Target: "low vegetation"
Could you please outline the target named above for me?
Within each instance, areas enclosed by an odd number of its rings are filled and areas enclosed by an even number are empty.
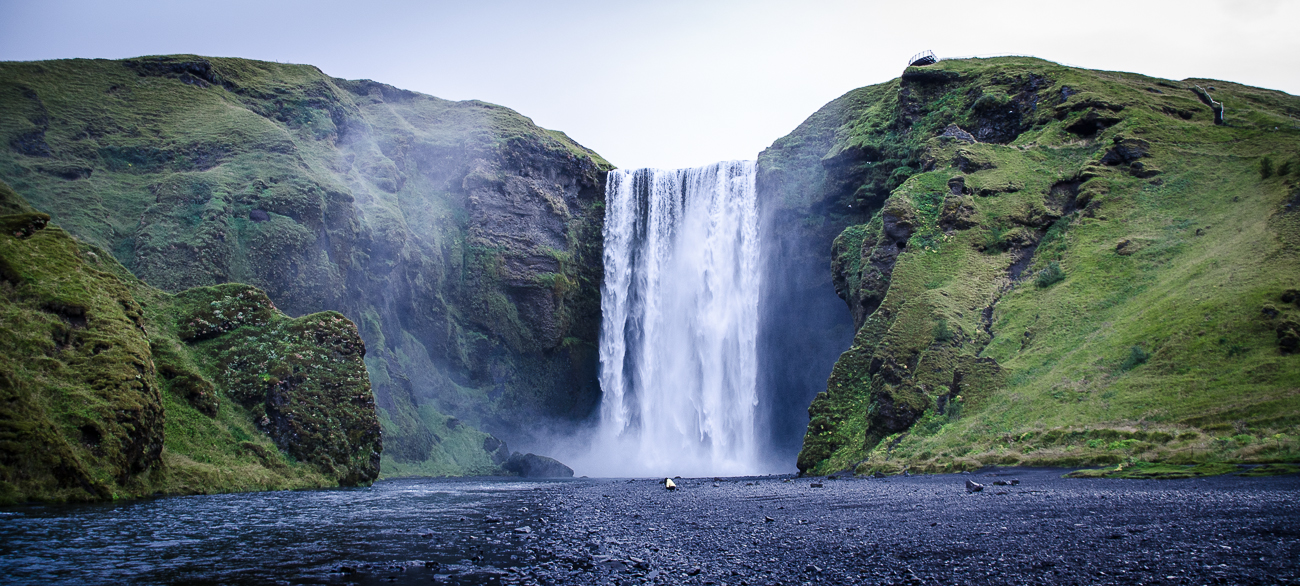
[[[807,473],[969,470],[989,465],[1110,466],[1131,476],[1155,463],[1204,471],[1226,463],[1270,464],[1300,461],[1300,364],[1295,323],[1300,323],[1300,178],[1285,161],[1300,161],[1300,128],[1294,122],[1300,99],[1282,93],[1209,80],[1168,81],[1134,74],[1080,70],[1026,57],[945,61],[925,68],[909,68],[900,80],[858,90],[839,100],[862,103],[840,121],[821,163],[843,168],[842,152],[887,140],[905,145],[900,166],[913,170],[874,207],[869,222],[845,230],[835,249],[835,283],[857,318],[858,331],[812,408],[798,468]],[[867,194],[880,182],[875,155],[867,148],[857,176]],[[1228,106],[1221,126],[1190,87],[1194,82]],[[785,142],[812,142],[800,130]]]
[[[363,361],[364,347],[353,325],[337,313],[320,313],[292,319],[277,310],[262,291],[243,285],[195,288],[173,296],[140,282],[103,250],[77,241],[0,182],[0,299],[0,484],[0,502],[98,500],[159,494],[180,494],[368,484],[379,474],[379,424]]]

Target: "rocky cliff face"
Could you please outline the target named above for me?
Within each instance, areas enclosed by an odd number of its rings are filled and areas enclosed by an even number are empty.
[[[830,274],[855,323],[856,335],[812,405],[798,465],[805,472],[969,469],[990,464],[1072,465],[1150,460],[1189,461],[1224,458],[1257,461],[1295,456],[1296,408],[1284,399],[1299,383],[1297,358],[1286,342],[1295,309],[1284,300],[1299,280],[1291,202],[1297,189],[1296,97],[1204,79],[1174,82],[1135,75],[1079,70],[1031,59],[954,60],[905,71],[900,80],[849,92],[763,154],[772,194],[796,201],[835,202],[846,218],[850,204],[863,214],[832,241]],[[1225,125],[1198,99],[1196,85],[1208,88],[1228,108]]]
[[[482,102],[451,102],[373,82],[332,79],[313,67],[176,55],[107,62],[82,60],[0,64],[0,131],[9,149],[0,152],[0,174],[74,235],[112,252],[136,276],[167,291],[238,281],[255,285],[291,316],[336,309],[358,324],[386,436],[385,467],[390,473],[470,473],[496,469],[478,427],[526,443],[539,421],[572,422],[588,416],[598,397],[595,344],[599,323],[600,251],[605,161],[557,132],[541,129],[511,110]]]
[[[94,500],[149,494],[366,484],[378,477],[381,446],[379,422],[362,359],[366,351],[354,325],[337,313],[319,313],[292,320],[277,310],[261,290],[241,285],[189,289],[174,297],[137,281],[104,251],[78,242],[0,182],[0,314],[5,322],[0,338],[0,502]]]

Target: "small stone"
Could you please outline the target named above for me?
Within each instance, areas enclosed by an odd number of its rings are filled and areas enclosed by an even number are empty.
[[[526,534],[533,532],[530,526],[525,525],[525,526],[516,527],[513,530],[515,533]]]
[[[811,483],[810,486],[812,488],[822,488],[824,484],[820,483]]]
[[[1014,479],[1010,481],[1010,485],[1014,486],[1020,484],[1020,481],[1018,480]]]
[[[669,478],[665,478],[664,484],[667,490],[676,490],[676,485],[673,480],[674,479]]]
[[[703,570],[699,567],[694,567],[689,570],[688,569],[687,575],[690,576],[695,576],[701,573],[702,571]]]
[[[764,519],[764,521],[769,523],[775,521],[775,519],[769,516],[765,516]]]
[[[966,490],[969,493],[979,492],[984,489],[984,485],[974,482],[971,480],[967,479],[965,484]]]

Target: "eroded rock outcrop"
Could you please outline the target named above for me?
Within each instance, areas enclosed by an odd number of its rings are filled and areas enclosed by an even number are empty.
[[[143,281],[170,292],[235,281],[257,286],[290,316],[337,310],[358,324],[386,428],[387,463],[392,473],[490,473],[489,453],[477,450],[480,440],[444,442],[448,415],[504,438],[525,443],[538,417],[559,428],[589,415],[599,395],[596,377],[604,175],[611,165],[560,133],[539,128],[513,110],[478,101],[451,102],[367,80],[336,80],[309,66],[181,55],[110,61],[75,60],[0,64],[0,109],[14,124],[6,127],[5,176],[74,235],[113,254]],[[96,103],[94,112],[66,106],[75,103]]]
[[[364,364],[364,346],[353,324],[334,312],[291,319],[278,311],[262,291],[241,284],[188,290],[174,297],[139,282],[104,251],[81,243],[31,209],[5,183],[0,185],[0,225],[23,228],[0,233],[0,304],[6,316],[0,344],[0,502],[97,500],[148,494],[367,484],[378,476],[381,449],[379,423]],[[234,399],[240,406],[222,406],[223,397]]]
[[[857,90],[831,103],[762,155],[758,165],[784,181],[760,197],[846,202],[870,218],[843,230],[830,248],[833,289],[847,303],[857,331],[853,341],[837,359],[823,392],[812,401],[798,466],[805,473],[972,469],[983,465],[1113,463],[1120,448],[1153,460],[1174,456],[1173,436],[1194,443],[1206,433],[1248,432],[1252,438],[1294,434],[1294,407],[1283,407],[1273,390],[1291,385],[1283,374],[1268,375],[1268,383],[1210,376],[1208,372],[1264,372],[1294,360],[1295,330],[1291,306],[1267,305],[1265,312],[1236,309],[1240,299],[1272,299],[1300,275],[1273,261],[1241,263],[1240,258],[1282,258],[1300,242],[1288,201],[1295,182],[1248,168],[1249,153],[1277,151],[1283,140],[1264,139],[1233,151],[1261,133],[1225,129],[1185,84],[1134,76],[1116,77],[1031,59],[1002,58],[993,60],[953,60],[907,70],[899,80]],[[1217,91],[1255,105],[1260,117],[1292,107],[1295,97],[1235,85]],[[1250,238],[1213,240],[1217,225],[1268,216],[1269,229]],[[1220,260],[1241,274],[1270,277],[1222,280],[1191,268]],[[1183,389],[1157,414],[1133,405],[1153,399],[1152,388]],[[1131,436],[1155,419],[1160,419],[1162,439]],[[1259,183],[1215,180],[1231,167],[1238,177],[1260,176]],[[1271,408],[1228,407],[1247,395]],[[1204,142],[1170,141],[1171,128]],[[1257,457],[1241,446],[1234,457]],[[1218,405],[1204,413],[1192,405]]]

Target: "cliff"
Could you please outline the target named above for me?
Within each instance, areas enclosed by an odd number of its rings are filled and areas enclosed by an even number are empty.
[[[75,60],[0,64],[0,175],[79,239],[110,252],[135,276],[167,292],[240,281],[259,288],[290,316],[337,310],[359,325],[385,436],[385,473],[464,474],[496,471],[504,456],[500,442],[479,430],[524,443],[546,423],[559,427],[587,418],[598,399],[596,340],[598,330],[603,181],[610,164],[557,132],[541,129],[511,110],[479,101],[452,102],[374,82],[333,79],[311,66],[189,56],[167,56],[120,60]]]
[[[849,92],[759,156],[761,197],[862,219],[840,232],[831,245],[833,287],[850,309],[857,332],[813,403],[797,466],[808,473],[955,470],[994,464],[1063,465],[1294,460],[1298,454],[1300,358],[1296,356],[1300,238],[1299,98],[1278,92],[1210,80],[1168,81],[1127,73],[1081,70],[1027,57],[946,61],[905,71],[898,80]],[[1223,124],[1216,124],[1212,101],[1224,104]]]
[[[366,484],[378,477],[381,446],[379,423],[364,364],[365,348],[353,324],[332,311],[291,319],[279,312],[260,290],[241,285],[194,288],[173,296],[139,282],[103,250],[76,241],[0,182],[0,317],[0,496],[0,502],[94,500],[142,495]]]

